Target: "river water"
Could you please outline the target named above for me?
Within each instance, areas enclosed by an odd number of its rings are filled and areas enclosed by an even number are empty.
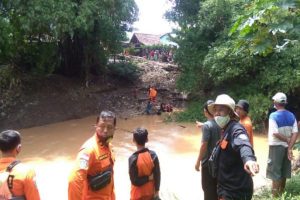
[[[136,149],[132,141],[132,135],[124,130],[132,130],[139,126],[147,128],[149,133],[149,141],[146,146],[157,152],[160,162],[162,179],[160,193],[161,199],[166,200],[198,200],[203,199],[203,193],[201,187],[201,173],[194,170],[194,166],[198,154],[201,137],[201,131],[191,123],[164,123],[160,116],[140,116],[129,119],[118,119],[117,128],[113,142],[114,150],[116,158],[115,167],[115,187],[117,200],[128,200],[130,192],[130,182],[128,172],[128,158]],[[30,164],[36,169],[37,175],[37,183],[42,200],[67,200],[67,179],[77,153],[81,145],[90,137],[94,134],[93,124],[95,123],[95,116],[73,120],[37,127],[20,130],[22,137],[22,151],[20,155],[21,160]],[[256,135],[254,139],[255,152],[261,169],[259,174],[254,177],[255,189],[268,183],[265,174],[267,156],[268,152],[267,137],[264,135]]]

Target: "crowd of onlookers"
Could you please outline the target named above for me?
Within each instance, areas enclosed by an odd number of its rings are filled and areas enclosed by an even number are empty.
[[[162,49],[144,49],[142,48],[138,51],[140,52],[135,52],[134,55],[145,58],[146,59],[155,61],[166,62],[173,62],[174,56],[174,52],[172,49],[168,50]],[[129,51],[125,50],[124,53],[125,55],[129,55],[130,53]]]
[[[150,60],[165,62],[172,62],[173,60],[173,52],[171,49],[170,51],[164,50],[152,50],[144,49],[142,52],[142,57],[143,57]]]

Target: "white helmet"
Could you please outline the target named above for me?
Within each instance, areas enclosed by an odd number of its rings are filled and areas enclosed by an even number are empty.
[[[284,93],[280,92],[276,93],[272,98],[275,102],[279,103],[283,103],[286,104],[287,102],[287,97]]]
[[[210,104],[208,107],[209,112],[213,114],[215,113],[215,111],[214,106],[217,105],[222,105],[226,106],[230,108],[234,114],[237,120],[238,118],[239,120],[239,117],[237,113],[235,111],[235,104],[236,106],[235,102],[229,95],[225,94],[220,94],[222,95],[218,95],[214,103]]]

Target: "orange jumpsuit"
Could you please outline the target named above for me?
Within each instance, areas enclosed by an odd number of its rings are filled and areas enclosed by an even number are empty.
[[[250,142],[253,148],[253,129],[251,120],[249,116],[244,117],[246,118],[240,119],[240,124],[242,124],[246,130],[248,134]]]
[[[68,195],[68,199],[71,200],[115,200],[113,175],[112,175],[110,183],[103,188],[97,191],[92,191],[88,184],[88,180],[87,179],[88,175],[93,176],[106,170],[109,169],[113,170],[114,161],[110,145],[106,146],[101,144],[96,134],[85,142],[81,148],[77,156],[75,167],[71,174],[69,178]]]
[[[138,151],[131,155],[129,159],[129,172],[131,183],[132,183],[131,188],[131,195],[130,200],[152,200],[154,197],[156,191],[159,191],[160,183],[160,170],[158,158],[155,152],[145,148]],[[153,173],[153,180],[149,180],[149,176]]]
[[[13,186],[11,190],[11,192],[15,197],[22,196],[26,198],[28,200],[40,200],[39,192],[37,186],[36,187],[35,177],[36,179],[35,171],[24,164],[20,163],[14,167],[10,173],[10,175],[14,175],[13,182]],[[16,158],[12,157],[8,157],[6,158],[0,158],[0,172],[6,171],[6,169],[12,162],[16,160]]]

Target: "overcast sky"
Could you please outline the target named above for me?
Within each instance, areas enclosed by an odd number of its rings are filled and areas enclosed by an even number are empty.
[[[164,13],[171,7],[170,3],[168,3],[168,0],[135,0],[136,3],[139,8],[139,20],[133,24],[136,29],[134,32],[146,33],[155,34],[163,34],[169,32],[171,32],[171,26],[163,17]]]

